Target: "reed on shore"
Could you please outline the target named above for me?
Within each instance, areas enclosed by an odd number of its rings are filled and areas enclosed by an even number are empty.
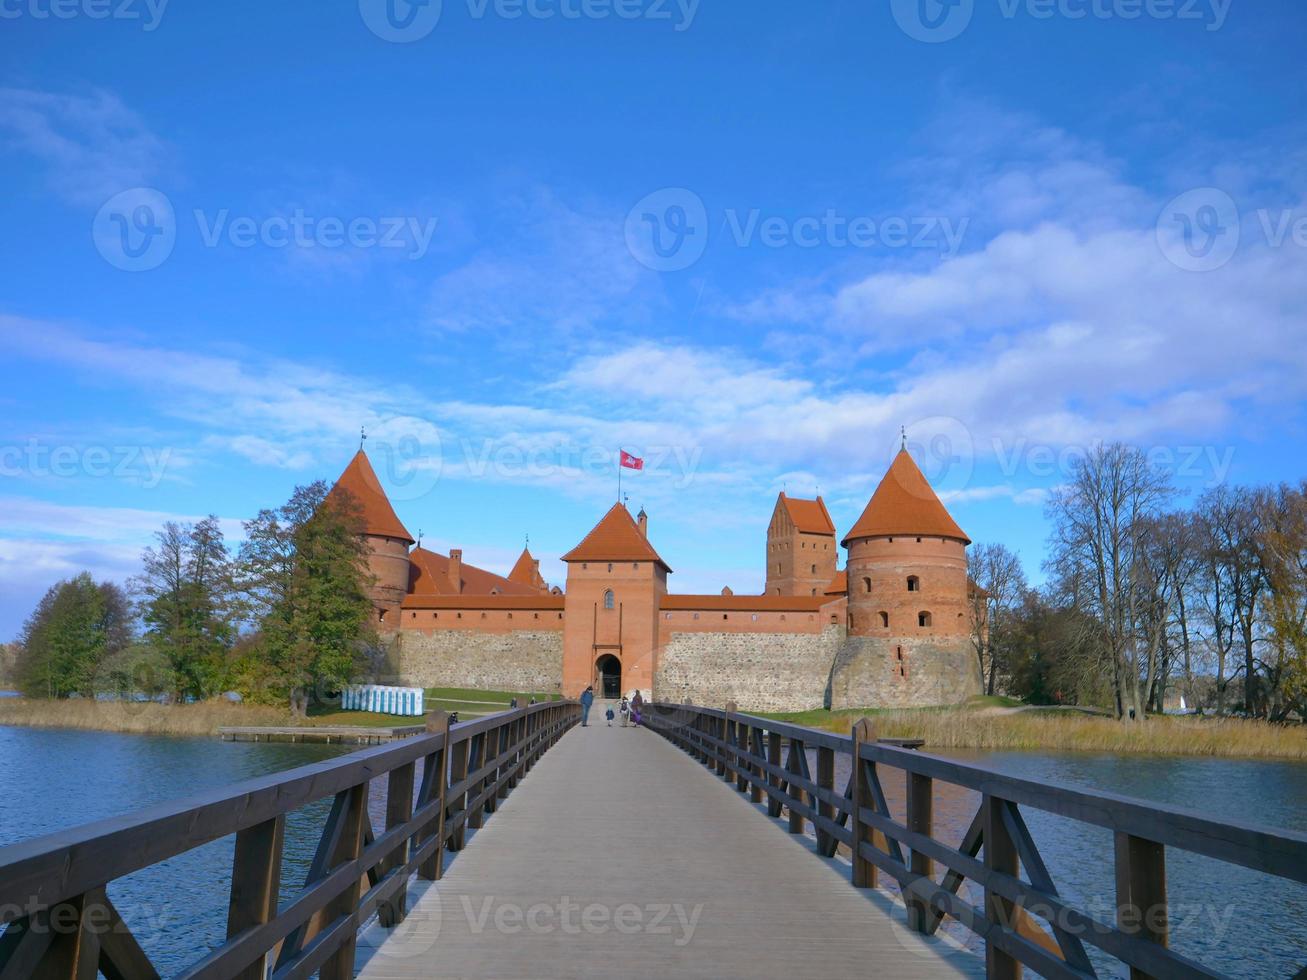
[[[292,718],[288,708],[248,705],[223,701],[211,701],[188,704],[163,704],[150,702],[102,701],[88,699],[46,700],[19,698],[0,698],[0,725],[95,730],[124,733],[190,736],[212,736],[222,726],[276,726],[325,724],[378,724],[361,712],[351,712],[349,718],[329,717]],[[393,718],[386,724],[401,724],[405,719]]]
[[[855,721],[864,716],[870,718],[879,737],[925,738],[925,750],[951,748],[1034,751],[1079,751],[1122,754],[1139,754],[1307,760],[1307,726],[1282,725],[1256,720],[1207,716],[1155,716],[1133,723],[1061,709],[1014,710],[1001,708],[960,706],[946,709],[815,711],[770,715],[782,720],[847,734]]]

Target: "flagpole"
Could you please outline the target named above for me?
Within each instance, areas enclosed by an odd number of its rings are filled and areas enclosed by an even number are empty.
[[[618,485],[617,502],[621,503],[622,498],[621,494],[622,466],[622,459],[621,454],[623,451],[619,445]]]

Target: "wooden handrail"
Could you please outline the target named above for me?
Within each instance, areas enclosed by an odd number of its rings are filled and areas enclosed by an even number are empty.
[[[0,980],[31,976],[94,976],[96,970],[122,980],[145,980],[159,975],[107,896],[106,884],[222,837],[236,835],[226,941],[181,974],[193,978],[263,978],[271,967],[276,978],[305,977],[317,972],[325,979],[352,976],[356,932],[375,911],[390,926],[405,917],[407,881],[414,872],[431,881],[442,876],[444,851],[462,846],[466,825],[478,826],[555,741],[581,718],[580,704],[566,700],[524,706],[327,761],[255,779],[0,848],[0,972]],[[334,801],[303,888],[283,911],[276,908],[287,813],[326,797]],[[389,776],[385,828],[375,834],[367,810],[369,782],[380,776]],[[474,772],[457,766],[470,753],[477,761]],[[419,761],[422,775],[415,794]]]
[[[1049,977],[1095,977],[1084,942],[1129,965],[1132,977],[1217,977],[1221,974],[1168,949],[1165,849],[1171,847],[1297,882],[1307,883],[1307,834],[1212,819],[1189,810],[1108,793],[1014,777],[987,768],[876,741],[870,722],[863,718],[847,736],[718,708],[655,703],[647,713],[647,724],[767,808],[794,835],[813,828],[817,853],[830,858],[841,845],[850,850],[852,882],[859,887],[874,887],[881,870],[899,882],[912,929],[933,934],[947,914],[984,939],[989,977],[1019,977],[1023,965]],[[1116,871],[1116,918],[1105,923],[1060,896],[1021,812],[1022,805],[1113,831]],[[936,780],[979,793],[981,808],[956,848],[932,837],[933,786]],[[908,810],[904,823],[892,818],[880,781],[879,766],[905,772]],[[834,784],[833,754],[848,756],[852,775],[842,793]],[[984,907],[974,906],[959,893],[965,879],[984,889]],[[816,749],[817,777],[810,772],[806,750]],[[789,752],[781,758],[782,738]]]

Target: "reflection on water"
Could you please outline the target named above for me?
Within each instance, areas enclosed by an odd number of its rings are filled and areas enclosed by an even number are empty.
[[[1072,784],[1192,810],[1212,819],[1248,822],[1278,829],[1307,831],[1307,763],[1179,757],[1120,756],[1082,753],[978,752],[950,751],[948,757],[1048,784]],[[1172,849],[1167,852],[1168,890],[1171,909],[1172,948],[1220,972],[1239,977],[1291,977],[1307,964],[1307,886]],[[1107,830],[1022,806],[1026,822],[1062,897],[1104,922],[1114,921],[1113,835]],[[957,847],[980,806],[979,794],[936,780],[934,786],[935,837]],[[906,819],[906,778],[902,771],[879,765],[878,771],[894,819]],[[1120,964],[1085,943],[1101,977],[1124,976]],[[836,786],[843,791],[849,776],[849,756],[836,756]],[[980,946],[965,928],[950,920],[946,932],[976,949]],[[979,891],[970,887],[963,892],[977,907],[983,903]],[[815,773],[815,753],[810,753],[810,765]]]

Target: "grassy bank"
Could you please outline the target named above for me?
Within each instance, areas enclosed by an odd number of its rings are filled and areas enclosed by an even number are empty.
[[[1122,754],[1167,754],[1193,756],[1294,759],[1307,761],[1307,728],[1299,725],[1285,726],[1234,718],[1154,716],[1138,724],[1124,724],[1112,718],[1059,709],[1014,710],[982,703],[943,709],[826,711],[822,710],[768,715],[778,719],[847,734],[857,718],[870,717],[879,736],[926,739],[926,750],[951,748],[1036,751],[1083,751]]]
[[[81,700],[53,701],[4,698],[0,700],[0,725],[109,731],[122,733],[191,736],[215,735],[221,726],[320,726],[389,727],[422,723],[422,719],[356,711],[341,711],[335,708],[311,709],[309,718],[294,719],[286,708],[235,704],[219,701],[190,704],[165,704]]]

